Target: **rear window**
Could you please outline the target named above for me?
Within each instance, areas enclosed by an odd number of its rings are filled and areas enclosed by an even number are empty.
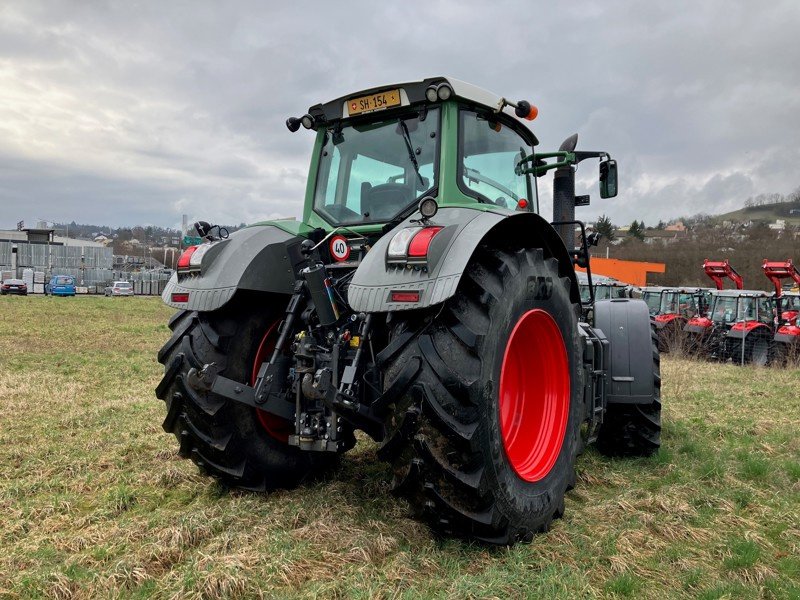
[[[130,288],[131,286],[131,284],[127,282],[117,282],[115,285],[115,287],[124,288]]]
[[[71,277],[66,276],[56,277],[56,285],[70,285],[74,284],[74,279]]]

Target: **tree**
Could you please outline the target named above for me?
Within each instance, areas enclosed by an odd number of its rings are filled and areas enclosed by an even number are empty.
[[[644,239],[644,233],[645,229],[644,222],[639,222],[635,219],[631,224],[628,231],[628,235],[641,241],[645,240]]]
[[[615,239],[615,227],[612,223],[609,217],[604,214],[597,218],[595,226],[595,231],[601,234],[609,242]]]

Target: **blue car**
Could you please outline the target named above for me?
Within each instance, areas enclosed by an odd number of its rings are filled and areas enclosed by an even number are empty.
[[[52,277],[46,288],[46,293],[55,296],[75,296],[76,294],[75,280],[72,276],[64,275],[57,275]]]

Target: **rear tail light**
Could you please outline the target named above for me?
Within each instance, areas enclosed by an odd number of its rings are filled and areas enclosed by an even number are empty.
[[[409,258],[413,257],[418,258],[427,256],[428,250],[433,237],[443,228],[441,227],[427,227],[415,235],[408,246],[408,254]]]
[[[409,227],[402,229],[394,235],[389,244],[387,253],[389,261],[405,261],[407,257],[408,248],[412,238],[423,228],[419,227]]]
[[[391,263],[405,263],[410,262],[417,263],[426,261],[430,245],[435,236],[444,228],[440,226],[422,227],[416,226],[404,228],[397,232],[390,241],[387,253],[387,261]]]
[[[177,266],[179,270],[185,271],[188,270],[190,271],[199,270],[204,256],[209,249],[213,246],[213,244],[207,243],[202,245],[192,246],[186,249],[179,259]]]
[[[192,256],[195,252],[199,246],[189,246],[181,255],[178,260],[177,265],[177,270],[188,270],[190,267],[190,261]]]
[[[171,298],[172,302],[179,303],[185,303],[189,301],[189,293],[172,293]]]

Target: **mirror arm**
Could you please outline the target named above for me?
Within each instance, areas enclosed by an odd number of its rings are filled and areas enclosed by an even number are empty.
[[[607,152],[597,151],[575,151],[571,152],[557,151],[558,152],[537,153],[533,153],[522,158],[517,164],[518,174],[532,174],[536,176],[540,176],[550,170],[577,164],[587,159],[594,158],[609,160],[611,157]],[[521,168],[523,164],[550,158],[556,158],[561,159],[554,163],[549,163],[533,166],[525,169]]]

